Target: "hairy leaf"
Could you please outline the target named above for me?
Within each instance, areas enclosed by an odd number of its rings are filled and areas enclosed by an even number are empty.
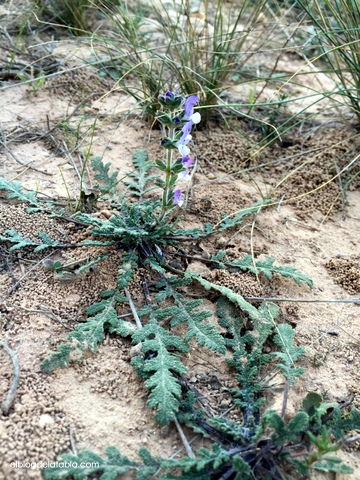
[[[109,170],[112,163],[103,164],[101,156],[96,156],[91,158],[92,169],[96,172],[95,177],[98,181],[102,183],[99,187],[100,191],[104,193],[109,193],[113,194],[116,193],[116,188],[119,181],[117,178],[119,172],[117,171],[113,172],[110,177]]]
[[[122,262],[119,267],[118,272],[118,284],[121,289],[127,288],[128,285],[133,278],[136,270],[137,266],[138,255],[134,252],[125,252],[122,258]]]
[[[233,216],[224,218],[221,223],[217,229],[217,231],[221,232],[233,227],[237,226],[242,224],[243,217],[256,213],[264,206],[271,202],[268,200],[264,202],[256,202],[251,206],[247,208],[242,209]]]
[[[119,334],[124,333],[125,336],[129,335],[131,328],[122,321],[117,318],[117,313],[114,307],[115,301],[114,296],[99,302],[88,309],[88,317],[86,322],[78,324],[75,329],[68,336],[69,343],[58,346],[58,351],[42,362],[41,369],[46,373],[50,373],[57,367],[63,368],[72,361],[77,362],[81,361],[85,352],[89,350],[95,353],[98,347],[98,344],[102,342],[104,338],[104,332],[108,329],[115,331]]]
[[[307,430],[309,423],[309,416],[303,411],[297,412],[287,425],[282,417],[275,410],[267,410],[262,417],[262,427],[268,426],[274,429],[274,433],[270,436],[276,446],[282,446],[289,442],[295,441],[298,435]]]
[[[171,325],[175,326],[180,323],[187,323],[188,329],[184,339],[187,343],[193,337],[195,337],[196,341],[200,347],[205,346],[219,353],[225,353],[226,351],[225,343],[224,339],[220,333],[215,327],[215,326],[209,323],[206,324],[202,322],[208,317],[212,316],[212,312],[207,310],[196,311],[193,309],[202,304],[202,300],[182,301],[177,297],[176,302],[178,309],[177,314],[171,319]]]
[[[91,475],[100,474],[100,480],[115,480],[127,472],[133,470],[137,471],[136,480],[145,480],[155,474],[159,469],[162,459],[160,458],[156,459],[144,448],[139,449],[139,457],[143,460],[143,464],[130,460],[128,457],[121,455],[120,451],[114,446],[110,446],[105,449],[107,458],[104,458],[94,452],[86,450],[81,452],[77,455],[71,454],[63,454],[60,458],[60,465],[46,468],[43,472],[43,475],[46,480],[60,480],[73,478],[77,480],[86,480]]]
[[[150,175],[149,172],[153,165],[148,159],[148,155],[146,150],[137,149],[133,156],[133,160],[134,170],[127,174],[133,180],[127,179],[123,182],[129,187],[129,193],[136,196],[141,197],[155,187],[147,187],[150,182],[158,177],[158,175]]]
[[[42,232],[38,233],[38,235],[42,242],[32,240],[28,238],[24,238],[22,234],[19,233],[14,230],[6,230],[7,237],[0,235],[0,241],[8,241],[15,244],[10,248],[11,251],[20,249],[29,246],[35,247],[33,252],[38,252],[51,247],[55,247],[61,243],[57,240],[52,240],[46,233]]]
[[[254,262],[251,255],[246,255],[244,258],[235,260],[230,262],[225,262],[225,265],[228,266],[237,267],[244,271],[249,271],[255,274],[263,274],[269,279],[271,279],[274,273],[280,274],[284,277],[291,277],[298,285],[302,281],[311,287],[314,285],[311,279],[305,275],[297,271],[295,267],[289,266],[274,266],[275,258],[269,257],[264,260]]]
[[[35,206],[39,207],[41,205],[36,196],[36,192],[32,191],[27,192],[23,192],[21,183],[15,181],[13,182],[8,182],[5,178],[0,177],[0,190],[5,190],[11,193],[7,194],[7,198],[11,199],[15,198],[21,201],[23,201]]]
[[[162,464],[162,468],[182,468],[184,473],[190,472],[194,474],[194,478],[203,478],[201,477],[195,476],[200,473],[208,475],[210,471],[219,467],[230,460],[230,455],[217,444],[212,444],[212,451],[205,448],[200,448],[197,453],[199,456],[195,458],[185,458],[177,460],[171,460],[173,459],[165,460]],[[166,476],[163,478],[171,478]],[[182,476],[177,478],[183,478]]]
[[[175,374],[186,374],[186,369],[177,357],[168,350],[175,350],[179,352],[188,352],[188,346],[178,337],[174,335],[170,335],[168,331],[161,327],[153,316],[148,324],[133,334],[133,341],[135,344],[142,342],[142,351],[145,355],[145,359],[142,365],[143,372],[152,374],[144,384],[151,391],[148,402],[149,407],[156,410],[155,418],[159,425],[165,425],[172,421],[179,408],[181,395],[181,388],[176,378]],[[148,352],[152,354],[147,359],[146,356]]]
[[[185,278],[189,278],[195,280],[203,286],[207,290],[213,289],[219,292],[226,297],[231,301],[239,306],[242,310],[246,311],[253,320],[261,318],[257,309],[243,298],[243,297],[235,292],[229,288],[223,286],[217,285],[203,278],[196,272],[192,272],[188,270],[184,273]]]
[[[352,408],[350,412],[341,412],[340,408],[336,407],[327,423],[327,427],[335,437],[336,439],[340,439],[344,438],[345,433],[354,430],[360,430],[360,412],[357,408]]]
[[[277,333],[274,338],[274,342],[282,349],[282,352],[273,352],[273,355],[284,362],[276,365],[283,371],[285,378],[291,382],[294,382],[293,377],[298,377],[303,373],[304,369],[302,368],[295,368],[294,365],[298,358],[306,353],[304,347],[296,347],[293,343],[295,332],[291,326],[287,324],[279,324],[276,329]]]

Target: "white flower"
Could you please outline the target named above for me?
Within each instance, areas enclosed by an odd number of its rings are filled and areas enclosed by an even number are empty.
[[[188,134],[183,141],[183,144],[186,145],[192,140],[192,135],[190,134]]]
[[[190,153],[190,149],[185,144],[181,144],[177,146],[179,152],[182,157],[185,156],[186,156]]]
[[[189,181],[191,180],[191,177],[189,173],[189,170],[185,170],[181,172],[180,172],[178,176],[179,181],[180,180]]]
[[[201,117],[200,113],[197,112],[195,113],[190,116],[190,121],[191,119],[193,123],[196,124],[200,123],[201,119]]]

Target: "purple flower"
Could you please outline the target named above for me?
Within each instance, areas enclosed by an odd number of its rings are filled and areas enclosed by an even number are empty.
[[[194,161],[194,159],[190,158],[186,155],[182,157],[183,168],[184,166],[185,170],[181,171],[178,176],[179,179],[185,180],[189,180],[190,178],[190,168]]]
[[[183,167],[187,169],[194,163],[194,159],[192,158],[187,157],[189,156],[184,156],[182,157]]]
[[[186,169],[184,170],[178,174],[178,179],[183,180],[190,180],[190,173],[189,169]]]
[[[181,197],[181,191],[182,190],[179,189],[175,190],[174,195],[174,204],[179,205],[181,205],[182,202]]]
[[[183,132],[183,134],[180,138],[176,145],[179,147],[181,145],[187,145],[191,139],[191,135],[190,134],[193,124],[192,120],[189,120],[183,127],[181,131]]]
[[[192,137],[189,132],[191,131],[189,130],[190,131],[185,131],[176,144],[177,148],[178,147],[181,145],[187,145],[190,141],[192,138]]]
[[[190,133],[194,124],[195,123],[191,120],[189,120],[182,128],[182,132],[186,135]]]
[[[166,258],[165,255],[161,249],[158,245],[155,245],[156,250],[157,252],[161,257]]]
[[[184,110],[185,114],[184,118],[186,119],[190,118],[193,113],[194,107],[195,104],[199,102],[199,99],[197,95],[190,95],[192,96],[188,97],[184,105]]]
[[[53,268],[54,262],[52,259],[49,258],[47,259],[42,260],[42,262],[45,268],[49,269]]]
[[[168,90],[165,94],[165,98],[166,97],[171,100],[172,98],[173,100],[173,94],[169,91]]]

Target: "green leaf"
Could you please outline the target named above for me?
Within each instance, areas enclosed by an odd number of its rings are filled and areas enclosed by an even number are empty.
[[[116,193],[116,187],[118,183],[117,177],[119,172],[117,171],[113,172],[110,177],[109,170],[112,163],[103,164],[101,156],[96,156],[91,158],[91,162],[93,170],[98,173],[95,174],[95,179],[103,184],[99,186],[100,192],[112,193],[112,194]]]
[[[272,202],[271,200],[267,200],[263,202],[258,202],[247,208],[242,209],[235,215],[231,217],[225,217],[224,219],[217,229],[217,231],[221,232],[236,226],[241,225],[244,217],[256,213],[264,206]]]
[[[276,328],[276,334],[273,341],[284,351],[280,352],[275,352],[271,354],[281,360],[282,360],[283,364],[277,364],[277,367],[283,370],[285,378],[291,382],[294,382],[293,377],[298,377],[303,373],[304,369],[302,368],[295,368],[294,365],[298,358],[305,354],[305,349],[302,347],[298,347],[294,346],[293,342],[295,335],[294,329],[289,324],[279,324]]]
[[[147,352],[151,352],[152,358],[145,359],[142,365],[143,372],[152,374],[144,384],[151,392],[149,396],[148,403],[149,407],[156,410],[155,418],[159,425],[165,425],[172,421],[179,408],[181,396],[181,388],[176,378],[175,374],[186,374],[186,367],[179,361],[178,357],[168,351],[168,349],[174,349],[180,352],[188,352],[188,346],[178,337],[174,335],[170,335],[168,331],[161,327],[153,316],[152,316],[148,324],[141,329],[134,332],[132,337],[135,344],[142,342],[142,352],[146,355]]]
[[[177,460],[171,460],[173,459],[165,460],[162,464],[162,468],[182,468],[184,473],[190,473],[194,476],[184,477],[179,478],[192,478],[197,479],[210,478],[210,471],[219,467],[230,460],[230,455],[217,444],[212,444],[212,450],[208,450],[205,448],[200,448],[196,454],[200,455],[196,458],[185,458]],[[171,477],[165,476],[162,478],[177,478],[175,477]],[[199,476],[199,474],[204,475],[206,476]]]
[[[148,192],[153,189],[151,182],[156,179],[159,175],[149,175],[150,170],[153,166],[153,162],[148,160],[148,155],[146,150],[137,149],[133,155],[133,159],[134,170],[128,174],[129,179],[125,179],[124,183],[128,186],[130,194],[139,197],[141,197]]]
[[[198,307],[202,302],[197,300],[193,301],[182,301],[177,298],[176,301],[178,308],[176,315],[175,314],[171,321],[171,325],[175,326],[180,323],[187,323],[188,327],[188,330],[184,338],[185,342],[189,342],[192,337],[195,337],[196,341],[200,347],[206,346],[206,347],[219,353],[225,353],[226,351],[225,343],[224,339],[218,330],[210,323],[206,324],[202,323],[206,318],[213,315],[211,311],[199,310],[201,311],[194,311],[194,308]]]
[[[43,243],[44,244],[40,245],[34,249],[34,252],[38,252],[50,247],[51,247],[55,248],[60,242],[57,240],[52,240],[46,233],[42,232],[38,233],[38,235],[43,242]]]
[[[156,256],[150,255],[146,258],[146,259],[144,263],[145,265],[149,265],[153,271],[157,272],[161,274],[165,274],[166,271],[164,267],[162,267],[155,257]]]
[[[264,364],[269,361],[270,356],[263,353],[263,347],[265,342],[272,333],[274,326],[274,321],[278,315],[278,308],[273,304],[269,303],[260,305],[258,312],[260,320],[253,320],[254,331],[243,330],[244,320],[236,314],[236,306],[225,297],[220,297],[217,303],[217,312],[220,324],[228,330],[228,337],[226,341],[227,346],[233,350],[233,358],[226,361],[238,371],[236,377],[241,388],[231,390],[234,397],[234,403],[242,409],[244,414],[244,427],[241,434],[249,439],[256,433],[253,420],[255,414],[257,414],[261,405],[264,401],[260,394],[263,387],[260,379],[261,369]]]
[[[134,277],[134,274],[137,268],[138,255],[134,252],[125,252],[121,259],[122,261],[121,265],[119,266],[117,279],[119,288],[123,289],[127,287]]]
[[[275,259],[272,257],[268,257],[264,260],[258,261],[256,263],[251,255],[246,255],[241,259],[237,259],[233,261],[229,262],[225,262],[225,266],[237,267],[244,271],[249,271],[257,275],[264,274],[268,279],[272,279],[273,274],[276,273],[284,277],[291,277],[298,285],[302,281],[311,287],[314,285],[311,279],[305,275],[297,271],[295,267],[289,266],[274,266]]]
[[[245,480],[254,478],[253,477],[252,472],[252,470],[249,464],[243,460],[240,456],[236,456],[233,458],[232,465],[233,467],[236,472],[242,474],[241,479]]]
[[[302,405],[303,409],[308,413],[310,417],[313,415],[321,404],[322,403],[322,399],[321,395],[320,395],[315,392],[309,392],[303,400]]]
[[[75,480],[86,480],[91,475],[98,473],[102,473],[99,478],[102,480],[116,480],[120,476],[131,470],[136,470],[140,467],[138,463],[130,460],[126,456],[122,456],[119,450],[115,446],[106,447],[107,460],[99,455],[91,451],[86,450],[82,451],[77,455],[71,454],[65,454],[60,457],[59,465],[55,467],[48,467],[43,472],[44,480],[60,480],[73,478]]]
[[[12,251],[23,248],[29,246],[38,246],[38,242],[33,241],[28,238],[24,238],[22,234],[20,234],[14,230],[6,230],[5,232],[7,236],[0,235],[0,240],[6,242],[4,241],[10,242],[15,244],[10,248],[10,251]]]
[[[118,319],[116,323],[117,324],[112,324],[108,329],[110,333],[114,333],[121,336],[121,337],[125,338],[132,335],[137,329],[137,326],[133,323],[119,319]]]
[[[289,422],[287,427],[290,434],[295,434],[295,435],[307,429],[308,427],[309,421],[309,417],[307,413],[303,411],[298,411],[295,415]]]
[[[316,470],[318,470],[326,472],[334,472],[338,473],[347,474],[353,473],[353,469],[349,466],[339,463],[342,461],[340,458],[334,457],[330,458],[326,457],[321,460],[313,464],[312,468]]]
[[[26,247],[31,246],[36,247],[33,252],[38,252],[51,247],[55,248],[60,242],[57,240],[52,240],[46,233],[42,232],[38,233],[39,238],[42,240],[42,244],[38,241],[34,241],[28,238],[24,238],[22,234],[19,233],[15,230],[6,230],[7,237],[0,235],[0,240],[10,242],[15,244],[9,249],[12,251],[20,249]]]
[[[246,341],[241,333],[242,328],[244,324],[244,318],[237,316],[236,308],[234,304],[224,296],[223,296],[218,299],[217,304],[217,309],[218,321],[221,326],[227,329],[230,338],[226,338],[226,345],[230,347],[238,356],[245,355],[245,345]]]
[[[58,353],[52,355],[47,359],[42,362],[40,366],[41,370],[45,373],[50,373],[57,368],[65,368],[69,364],[70,360],[70,356],[75,347],[71,344],[62,344],[57,347]]]
[[[81,243],[82,246],[103,246],[112,245],[116,242],[112,241],[107,241],[89,240],[83,240]]]
[[[213,289],[219,292],[226,297],[231,301],[239,306],[242,310],[246,311],[253,320],[258,320],[261,318],[257,309],[243,298],[243,297],[235,292],[229,288],[219,285],[214,284],[203,278],[196,272],[192,272],[188,270],[185,272],[184,277],[195,280],[203,286],[207,290]]]
[[[360,430],[360,412],[357,408],[352,408],[350,412],[346,412],[342,413],[339,407],[337,406],[332,413],[331,418],[327,422],[327,427],[335,437],[337,439],[342,439],[345,433],[354,430]]]
[[[5,190],[11,193],[7,194],[7,198],[11,199],[15,198],[21,201],[26,202],[38,207],[41,205],[36,196],[36,192],[32,191],[27,192],[23,192],[21,183],[15,181],[13,182],[9,182],[3,178],[0,177],[0,190]]]
[[[247,427],[242,423],[222,417],[214,417],[209,419],[208,423],[209,423],[217,429],[223,432],[232,437],[234,441],[238,442],[243,440],[248,441]]]
[[[103,341],[105,330],[109,329],[120,334],[128,335],[130,328],[117,318],[117,313],[114,307],[115,301],[114,296],[99,302],[88,308],[88,317],[86,322],[78,324],[73,332],[68,335],[68,339],[69,343],[58,346],[58,352],[53,354],[47,359],[42,362],[41,366],[42,372],[49,373],[58,367],[63,368],[71,362],[80,362],[88,349],[95,353],[99,343]]]
[[[141,447],[138,452],[139,456],[143,462],[143,465],[139,468],[136,476],[136,480],[145,480],[154,478],[160,469],[161,463],[164,460],[160,457],[154,458],[146,448]]]
[[[291,419],[287,425],[282,417],[275,410],[267,410],[262,417],[262,426],[268,425],[276,431],[270,436],[276,446],[283,446],[288,442],[292,442],[296,440],[298,435],[307,430],[309,423],[309,417],[304,411],[300,411]]]

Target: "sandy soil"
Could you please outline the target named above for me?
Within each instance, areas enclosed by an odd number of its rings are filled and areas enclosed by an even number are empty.
[[[290,132],[282,140],[262,150],[255,145],[260,133],[245,119],[233,119],[229,130],[217,119],[195,137],[199,164],[191,190],[185,220],[189,224],[210,221],[214,223],[273,191],[277,205],[263,210],[240,229],[200,245],[203,256],[210,254],[219,246],[231,257],[254,251],[257,257],[274,256],[279,265],[292,265],[315,281],[313,289],[276,276],[271,282],[246,275],[225,275],[215,280],[248,296],[262,296],[293,299],[278,303],[282,310],[281,319],[296,327],[296,343],[306,348],[306,354],[300,362],[306,371],[295,387],[290,390],[287,417],[295,411],[308,391],[317,391],[328,401],[345,402],[352,398],[352,405],[360,409],[359,305],[350,301],[360,297],[360,197],[359,182],[354,182],[346,193],[347,207],[343,208],[344,198],[336,174],[343,169],[342,180],[346,182],[347,165],[356,163],[360,135],[356,127],[335,117],[331,121],[313,120]],[[47,375],[40,371],[40,363],[64,341],[77,322],[83,321],[86,307],[97,300],[101,291],[116,286],[116,263],[113,256],[96,272],[90,272],[73,283],[62,283],[38,263],[44,255],[9,251],[7,245],[0,245],[0,339],[16,350],[20,365],[20,381],[13,407],[8,415],[0,415],[0,480],[41,479],[40,471],[11,468],[11,462],[35,462],[53,460],[61,453],[89,449],[103,454],[107,445],[115,445],[126,455],[134,457],[139,447],[145,446],[155,455],[166,457],[182,453],[182,444],[175,427],[159,429],[146,405],[147,391],[130,365],[131,341],[108,335],[96,355],[87,355],[83,362]],[[77,173],[88,147],[92,155],[100,155],[123,175],[130,169],[132,155],[137,148],[147,148],[152,155],[160,154],[158,131],[150,129],[137,112],[126,115],[133,101],[118,90],[110,92],[112,84],[109,80],[101,81],[96,71],[88,67],[69,73],[66,69],[82,63],[73,50],[76,40],[56,43],[56,54],[65,73],[47,80],[37,92],[13,78],[0,79],[0,164],[2,177],[21,182],[25,189],[36,190],[66,205],[68,196],[77,197],[79,181]],[[218,413],[233,405],[228,389],[236,385],[234,374],[221,357],[195,348],[184,358],[190,382],[206,396],[209,408]],[[37,231],[45,231],[61,241],[74,241],[82,236],[73,227],[39,215],[28,215],[23,205],[8,199],[0,192],[0,234],[11,228],[33,238]],[[284,382],[280,375],[271,376],[275,371],[270,371],[265,408],[281,409]],[[5,399],[12,377],[11,360],[0,348],[0,399]],[[340,453],[345,461],[355,469],[346,479],[360,479],[360,441]],[[55,252],[54,257],[68,261],[84,257],[80,248]],[[212,272],[200,262],[191,261],[191,268],[211,278]],[[229,91],[230,98],[240,101],[248,94],[237,87]],[[91,172],[86,178],[86,189],[94,188]],[[14,290],[8,265],[20,286]],[[286,68],[298,70],[298,57],[293,64],[286,62]],[[200,447],[203,441],[196,437],[193,445]],[[104,206],[99,204],[99,215],[105,215]],[[209,298],[204,305],[215,308]],[[232,418],[237,418],[237,411],[232,409]],[[319,474],[316,478],[335,478]]]

